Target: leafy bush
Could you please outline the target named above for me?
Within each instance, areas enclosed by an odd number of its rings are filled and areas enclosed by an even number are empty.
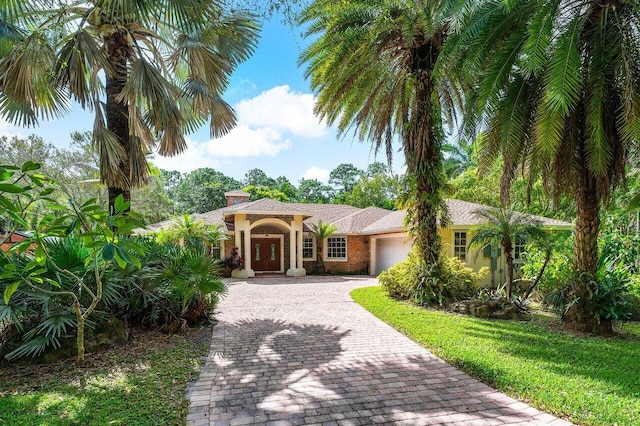
[[[636,321],[640,321],[640,275],[636,274],[631,277],[629,288],[629,292],[623,296],[629,308],[629,319]]]
[[[553,237],[553,251],[544,272],[537,285],[536,289],[537,293],[541,299],[545,298],[548,293],[561,288],[567,285],[574,275],[573,270],[571,266],[573,257],[573,238],[570,232],[557,232]],[[535,243],[527,244],[526,250],[523,254],[523,258],[524,262],[521,267],[524,280],[534,281],[542,269],[545,259],[546,253],[546,249],[540,245]]]
[[[565,311],[578,300],[570,298],[572,286],[576,285],[577,280],[590,280],[589,286],[592,290],[591,312],[597,320],[623,320],[631,318],[634,313],[638,311],[638,294],[630,270],[631,268],[622,261],[601,256],[598,269],[595,277],[574,277],[565,285],[551,291],[544,296],[543,303],[559,311]]]
[[[109,318],[118,318],[130,326],[159,327],[168,331],[176,331],[207,320],[210,316],[221,294],[226,293],[226,287],[219,279],[216,263],[203,244],[194,244],[183,248],[174,244],[162,244],[151,238],[131,237],[144,250],[140,268],[133,264],[127,264],[124,268],[108,267],[102,282],[102,298],[93,315],[85,324],[88,339],[95,339],[95,333],[105,327]],[[48,270],[40,276],[48,279],[38,289],[28,286],[20,286],[8,301],[0,299],[0,355],[10,360],[31,356],[38,356],[52,349],[56,350],[72,344],[77,327],[76,316],[66,297],[50,293],[68,290],[78,285],[66,275],[59,273],[50,261],[43,266]],[[81,239],[70,236],[65,238],[51,239],[47,242],[49,259],[61,268],[66,269],[83,278],[89,289],[95,288],[93,262],[86,262],[88,251]],[[7,264],[13,264],[16,270],[23,270],[33,259],[33,254],[27,252],[22,254],[0,255],[0,267],[5,268]],[[12,284],[12,280],[0,278],[0,293]],[[80,303],[86,303],[89,296],[81,292]],[[53,286],[52,282],[58,283],[59,287]]]
[[[487,272],[487,268],[483,268],[477,273],[460,261],[443,253],[440,268],[443,279],[439,280],[431,277],[435,276],[430,269],[434,265],[428,265],[420,259],[414,247],[406,260],[397,264],[380,274],[378,278],[382,286],[389,295],[396,298],[410,300],[422,305],[446,305],[473,296],[477,291],[480,282]]]
[[[185,247],[169,243],[162,244],[152,238],[143,238],[138,242],[144,246],[145,257],[141,259],[142,267],[138,269],[130,266],[121,270],[114,270],[111,278],[121,286],[120,296],[116,304],[112,304],[109,309],[112,314],[133,326],[157,326],[170,331],[175,331],[208,319],[219,299],[227,291],[226,287],[219,278],[218,262],[208,254],[208,248],[203,244],[195,241]]]

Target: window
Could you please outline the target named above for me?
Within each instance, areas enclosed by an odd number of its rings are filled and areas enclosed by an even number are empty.
[[[466,261],[467,243],[467,232],[454,232],[454,257],[462,261]]]
[[[524,238],[516,238],[514,242],[514,260],[519,261],[523,260],[522,259],[522,254],[524,253],[525,249],[526,242],[525,242]]]
[[[337,259],[346,260],[347,257],[346,252],[346,237],[329,237],[326,241],[326,259]]]
[[[315,242],[314,237],[310,236],[307,236],[303,237],[303,259],[308,260],[315,260]]]

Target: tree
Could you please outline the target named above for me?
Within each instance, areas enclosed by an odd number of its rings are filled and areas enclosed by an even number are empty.
[[[288,197],[290,201],[297,201],[298,197],[298,189],[284,176],[279,176],[276,180],[276,185],[277,189]]]
[[[180,180],[175,189],[174,198],[178,206],[177,208],[179,212],[188,214],[195,213],[202,213],[227,206],[224,193],[232,190],[236,190],[242,187],[241,183],[211,168],[200,168],[189,173]]]
[[[445,154],[444,163],[445,172],[450,179],[458,176],[470,167],[476,166],[474,147],[474,144],[462,139],[454,143],[444,143],[443,150]]]
[[[197,0],[167,1],[93,1],[71,4],[59,1],[53,8],[46,2],[25,2],[9,9],[20,12],[9,16],[25,24],[26,35],[0,62],[0,113],[10,122],[25,126],[37,125],[38,121],[65,114],[71,101],[94,112],[93,142],[100,156],[100,179],[108,188],[108,197],[111,208],[118,194],[129,202],[131,189],[145,185],[148,181],[146,153],[156,148],[161,155],[176,155],[188,148],[183,133],[195,130],[209,118],[212,138],[223,135],[236,125],[233,109],[221,98],[236,65],[250,55],[257,39],[258,28],[249,15],[240,12],[226,13],[218,2],[204,2]]]
[[[333,189],[329,186],[324,184],[316,179],[306,179],[302,178],[298,188],[299,200],[300,202],[309,203],[325,204],[329,202],[332,197]]]
[[[627,163],[637,151],[640,138],[640,87],[637,83],[640,70],[637,24],[640,20],[640,9],[635,2],[595,2],[584,0],[569,2],[542,0],[531,1],[517,0],[505,7],[498,3],[488,3],[474,13],[462,25],[463,30],[452,45],[450,58],[461,57],[479,78],[469,120],[486,123],[486,131],[478,140],[481,165],[502,157],[504,164],[502,184],[503,206],[508,202],[508,188],[519,164],[532,179],[541,174],[555,197],[565,194],[574,198],[576,213],[573,263],[577,276],[570,292],[571,303],[563,316],[565,324],[571,328],[584,331],[610,333],[613,327],[610,320],[596,317],[597,307],[593,296],[597,287],[598,245],[601,207],[610,197],[612,190],[625,181]]]
[[[260,169],[255,168],[248,171],[245,176],[244,182],[246,186],[253,186],[260,187],[260,186],[272,189],[276,189],[276,181],[272,178],[268,177],[265,172]]]
[[[511,300],[511,293],[514,276],[514,265],[513,252],[514,244],[518,241],[523,242],[528,240],[542,238],[544,234],[540,226],[540,222],[529,216],[515,212],[511,209],[488,207],[474,211],[475,216],[486,220],[486,223],[477,226],[472,230],[473,235],[469,244],[471,246],[479,246],[479,251],[490,245],[500,245],[503,249],[507,271],[506,294],[507,300]]]
[[[440,258],[441,243],[438,231],[438,222],[447,208],[441,192],[445,181],[442,165],[442,112],[453,111],[452,83],[444,78],[453,75],[445,72],[435,73],[453,9],[445,7],[456,2],[418,0],[407,2],[387,0],[348,0],[337,3],[331,0],[315,0],[302,14],[301,22],[310,26],[306,36],[314,38],[312,44],[301,56],[301,61],[307,64],[306,75],[311,78],[311,85],[317,96],[316,113],[330,124],[336,124],[341,136],[353,130],[360,140],[371,140],[377,153],[382,147],[390,158],[393,148],[393,142],[396,136],[402,144],[407,168],[407,176],[413,181],[414,203],[409,206],[409,218],[412,229],[417,235],[416,241],[421,259],[429,266],[426,272],[437,279],[443,276]]]
[[[374,206],[391,210],[395,210],[397,195],[400,190],[400,184],[398,176],[388,176],[385,174],[378,174],[371,177],[363,177],[357,182],[352,191],[346,200],[347,204],[352,205],[356,207],[363,208]]]
[[[337,229],[335,225],[328,223],[326,223],[319,219],[318,223],[313,224],[309,225],[315,237],[317,246],[317,253],[318,253],[321,272],[324,274],[326,272],[323,257],[324,250],[323,252],[324,243],[325,239],[333,235]]]
[[[250,200],[253,201],[264,198],[268,198],[282,202],[291,202],[288,196],[282,192],[276,189],[272,189],[267,187],[261,186],[256,186],[250,185],[242,189],[242,190],[250,194]]]
[[[333,186],[336,193],[336,198],[342,200],[346,198],[347,194],[351,193],[360,176],[364,175],[364,171],[357,168],[352,164],[346,163],[342,163],[330,172],[329,179],[329,184]]]
[[[383,163],[379,162],[375,162],[370,164],[369,164],[365,173],[366,177],[370,178],[377,175],[386,175],[388,172],[388,167]]]
[[[82,366],[85,361],[84,331],[86,323],[102,299],[104,274],[110,265],[115,264],[121,268],[133,263],[140,269],[140,262],[136,257],[142,249],[124,236],[132,234],[134,228],[141,226],[135,215],[129,212],[129,206],[120,195],[116,200],[113,213],[109,214],[91,200],[79,207],[73,205],[67,210],[48,197],[55,188],[42,189],[47,184],[54,184],[51,180],[34,172],[39,170],[39,165],[29,161],[19,168],[0,164],[2,180],[12,179],[13,183],[3,184],[0,193],[0,212],[7,213],[18,226],[26,227],[25,217],[26,207],[35,197],[42,200],[58,213],[46,215],[35,221],[32,235],[12,245],[8,253],[31,251],[28,263],[21,268],[9,262],[4,254],[0,254],[0,278],[13,283],[4,290],[4,303],[8,306],[12,296],[20,286],[27,286],[36,292],[48,296],[63,297],[70,301],[77,320],[77,363]],[[91,266],[90,274],[79,274],[60,265],[58,260],[49,255],[50,245],[60,243],[72,233],[84,240],[87,254],[86,264]],[[23,186],[26,177],[30,179],[31,185]],[[6,194],[13,194],[13,200],[9,202]],[[69,281],[73,284],[67,287],[62,281]],[[50,271],[54,274],[55,280],[50,277]]]

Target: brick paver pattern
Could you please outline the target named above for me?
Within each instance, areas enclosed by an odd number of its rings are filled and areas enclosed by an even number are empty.
[[[373,277],[258,278],[245,281],[229,280],[230,292],[220,303],[216,317],[220,321],[214,328],[209,356],[197,382],[190,387],[187,425],[359,425],[382,424],[413,425],[567,425],[571,424],[542,412],[497,391],[456,369],[378,319],[355,303],[348,294],[353,288],[378,284]]]

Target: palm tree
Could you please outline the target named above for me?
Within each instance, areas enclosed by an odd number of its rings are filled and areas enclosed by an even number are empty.
[[[307,35],[315,40],[301,56],[301,62],[308,64],[306,74],[311,80],[311,85],[317,96],[316,113],[330,124],[336,124],[341,136],[353,130],[361,141],[371,140],[376,152],[383,148],[390,158],[394,140],[399,139],[402,144],[407,168],[416,196],[409,212],[412,229],[417,235],[416,243],[422,260],[432,267],[431,271],[437,277],[441,277],[440,256],[441,241],[438,232],[438,221],[447,210],[441,193],[445,180],[442,163],[443,113],[452,113],[455,98],[453,84],[444,77],[450,74],[435,72],[447,31],[454,1],[436,1],[416,0],[401,2],[390,0],[349,0],[338,2],[331,0],[315,0],[302,14],[301,22],[310,26]]]
[[[527,215],[515,212],[511,209],[489,207],[476,210],[473,214],[477,217],[486,221],[486,222],[473,228],[473,235],[469,244],[471,246],[479,246],[479,251],[490,245],[500,245],[504,252],[507,271],[506,294],[507,300],[511,300],[512,286],[514,278],[514,261],[513,254],[514,244],[518,241],[522,242],[533,239],[539,239],[544,236],[544,232],[540,227],[541,223],[537,220]]]
[[[467,116],[473,122],[476,118],[487,131],[479,142],[480,165],[502,157],[505,165],[503,180],[503,205],[508,201],[508,188],[518,166],[533,179],[540,174],[556,197],[566,194],[573,197],[576,209],[573,264],[578,278],[570,291],[570,299],[575,301],[562,317],[568,327],[591,332],[612,332],[612,323],[606,319],[598,321],[592,296],[597,284],[598,246],[597,239],[600,227],[600,208],[615,188],[625,180],[628,161],[637,150],[640,137],[640,87],[637,83],[640,75],[640,47],[637,35],[640,13],[637,2],[617,1],[604,2],[584,0],[568,1],[536,0],[515,0],[506,8],[502,2],[485,2],[469,16],[463,30],[450,46],[451,58],[464,58],[467,68],[476,68],[479,76],[473,113]]]
[[[320,220],[315,224],[312,223],[310,227],[316,239],[317,249],[318,253],[321,272],[324,274],[326,272],[324,263],[323,258],[323,248],[325,239],[329,237],[334,234],[337,228],[334,224],[326,223]]]
[[[471,167],[476,167],[476,162],[474,148],[474,143],[463,139],[455,143],[447,143],[443,145],[443,151],[445,155],[444,162],[444,168],[448,178],[452,179],[458,176]]]
[[[0,114],[10,122],[24,126],[36,125],[40,119],[57,117],[67,112],[72,100],[94,112],[93,143],[100,156],[100,179],[108,186],[110,206],[119,194],[130,200],[130,189],[146,184],[148,176],[145,154],[155,149],[162,155],[177,155],[187,148],[184,134],[195,130],[209,118],[212,138],[223,135],[236,125],[234,112],[221,96],[236,65],[250,55],[256,41],[258,28],[249,15],[241,13],[225,13],[218,2],[203,2],[199,0],[151,0],[133,1],[94,0],[79,2],[61,1],[55,8],[52,2],[26,2],[31,10],[16,8],[21,12],[11,15],[14,20],[27,24],[25,38],[0,61]]]

